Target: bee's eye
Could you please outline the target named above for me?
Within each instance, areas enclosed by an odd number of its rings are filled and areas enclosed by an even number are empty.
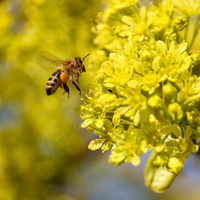
[[[77,61],[81,66],[83,63],[81,59],[78,59]]]

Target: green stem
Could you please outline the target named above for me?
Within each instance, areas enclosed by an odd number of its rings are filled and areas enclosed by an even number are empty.
[[[164,103],[165,99],[165,98],[163,95],[163,100],[161,102],[161,107],[167,119],[169,119],[170,122],[172,122],[171,116],[170,116],[168,112],[168,107],[167,109],[165,102]]]
[[[196,129],[192,128],[193,134],[199,138],[200,138],[200,134]]]
[[[138,3],[137,3],[136,5],[139,10],[141,7]]]
[[[188,17],[187,16],[188,26],[186,28],[184,36],[184,40],[187,41],[187,36],[189,28],[190,23],[188,22],[190,22],[190,18]]]
[[[123,123],[126,124],[134,125],[135,124],[131,121],[126,120],[121,118],[120,120],[122,123],[123,125]]]
[[[137,13],[139,14],[140,12],[140,5],[139,4],[135,4],[133,7],[133,8],[136,12]]]
[[[191,49],[193,45],[197,35],[199,31],[200,25],[199,23],[200,17],[198,17],[195,23],[194,27],[195,31],[194,32],[193,37],[189,46],[189,51]]]

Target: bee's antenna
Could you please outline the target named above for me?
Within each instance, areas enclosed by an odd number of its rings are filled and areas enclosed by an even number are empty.
[[[90,55],[90,53],[86,55],[83,59],[83,62],[85,58]]]

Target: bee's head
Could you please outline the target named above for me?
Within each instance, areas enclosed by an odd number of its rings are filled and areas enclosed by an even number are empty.
[[[80,71],[80,72],[84,72],[83,71],[85,72],[85,68],[84,66],[83,59],[79,58],[81,57],[76,57],[75,60],[76,60],[76,64],[78,68]]]
[[[86,55],[82,60],[80,57],[77,57],[75,58],[77,65],[81,72],[85,71],[83,72],[87,71],[85,69],[84,63],[83,63],[85,58],[89,55],[90,54]]]

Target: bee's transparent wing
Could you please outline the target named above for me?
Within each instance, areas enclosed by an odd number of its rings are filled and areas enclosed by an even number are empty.
[[[61,67],[61,65],[64,65],[62,64],[66,62],[65,61],[47,52],[41,52],[37,55],[36,60],[36,62],[40,65],[45,68],[54,67],[52,68]]]

